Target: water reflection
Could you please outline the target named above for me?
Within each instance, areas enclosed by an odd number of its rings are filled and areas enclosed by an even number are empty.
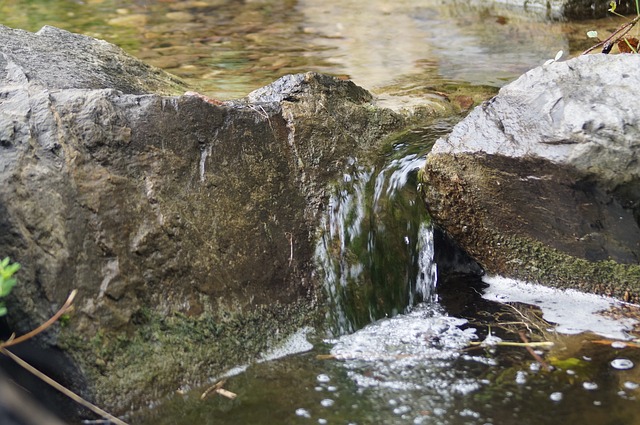
[[[35,31],[46,24],[89,35],[112,42],[148,62],[184,78],[198,90],[213,97],[225,99],[240,97],[289,73],[314,71],[350,77],[362,86],[379,92],[400,91],[416,85],[441,89],[446,84],[472,84],[500,86],[555,55],[561,49],[571,54],[579,53],[590,43],[584,34],[590,29],[609,30],[617,25],[619,18],[576,24],[549,21],[542,13],[526,13],[520,9],[497,5],[473,5],[462,1],[408,0],[395,1],[373,0],[364,3],[354,0],[331,0],[320,2],[310,0],[264,1],[200,0],[89,0],[82,2],[63,0],[8,0],[0,3],[0,24]]]

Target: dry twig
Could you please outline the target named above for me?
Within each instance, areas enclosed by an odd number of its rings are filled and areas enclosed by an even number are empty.
[[[224,384],[226,383],[226,379],[218,382],[206,390],[201,396],[201,400],[204,400],[210,393],[214,392],[231,400],[234,400],[238,395],[223,388]]]
[[[603,47],[602,52],[606,54],[610,52],[613,46],[627,34],[636,24],[640,19],[640,14],[631,21],[626,23],[621,26],[615,31],[606,39],[600,42],[586,50],[581,54],[583,55],[587,54],[601,46]]]
[[[524,346],[527,350],[537,362],[541,365],[548,371],[552,371],[553,369],[550,365],[543,360],[541,356],[536,353],[530,345]],[[524,343],[530,343],[524,332],[525,331],[520,330],[519,333],[520,337]]]
[[[47,321],[35,329],[19,337],[12,336],[9,340],[0,343],[0,352],[37,377],[76,402],[117,425],[128,425],[127,423],[114,416],[88,401],[43,373],[7,349],[9,347],[20,343],[32,338],[48,328],[52,325],[64,314],[72,308],[72,303],[78,291],[74,289],[70,294],[62,307]]]

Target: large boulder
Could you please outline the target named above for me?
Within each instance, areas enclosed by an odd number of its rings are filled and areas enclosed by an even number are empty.
[[[580,57],[564,62],[553,62],[532,70],[502,89],[497,96],[478,107],[446,137],[437,141],[428,157],[422,177],[426,202],[436,221],[454,237],[488,272],[533,280],[552,286],[573,287],[635,301],[640,300],[640,227],[640,159],[639,155],[640,117],[636,101],[640,96],[640,57],[636,55],[594,55]]]
[[[224,103],[193,95],[163,96],[159,94],[184,92],[184,85],[169,75],[136,61],[111,44],[48,27],[35,34],[0,27],[0,250],[23,266],[8,306],[10,329],[22,333],[42,323],[62,304],[72,288],[79,291],[71,318],[47,334],[40,344],[64,350],[71,365],[78,364],[88,384],[72,378],[70,386],[118,413],[164,395],[184,385],[202,382],[227,367],[248,360],[276,340],[313,319],[318,290],[313,267],[314,233],[325,199],[325,188],[350,158],[382,142],[385,135],[407,125],[407,119],[391,110],[375,107],[370,93],[350,82],[312,73],[289,76],[253,93],[244,100]]]

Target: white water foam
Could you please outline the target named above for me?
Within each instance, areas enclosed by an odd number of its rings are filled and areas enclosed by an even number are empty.
[[[535,305],[541,308],[545,320],[557,324],[556,331],[567,334],[575,334],[589,331],[609,338],[627,340],[631,338],[627,333],[637,321],[632,319],[613,319],[598,313],[613,307],[622,305],[623,303],[613,298],[590,294],[570,289],[562,290],[498,276],[485,276],[482,280],[490,286],[484,290],[483,298],[503,303],[510,302],[518,302]]]
[[[262,354],[256,362],[259,363],[276,360],[284,357],[309,351],[313,349],[313,345],[307,341],[307,336],[314,330],[310,327],[303,327],[290,336],[281,344],[273,348]],[[211,382],[216,382],[222,379],[239,375],[245,372],[250,365],[248,364],[242,364],[234,367],[228,370],[223,374],[210,379]]]

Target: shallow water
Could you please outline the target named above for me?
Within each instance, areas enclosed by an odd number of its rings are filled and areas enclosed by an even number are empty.
[[[225,388],[238,394],[234,401],[215,395],[199,399],[206,388],[177,390],[175,395],[128,419],[135,424],[273,424],[277,423],[404,424],[558,424],[562,423],[637,424],[640,392],[640,350],[634,344],[615,341],[587,331],[595,329],[581,320],[593,306],[586,301],[558,329],[540,319],[541,288],[533,288],[533,297],[518,300],[495,282],[482,299],[483,282],[466,281],[449,288],[437,288],[431,231],[424,207],[417,200],[415,170],[436,138],[447,132],[459,116],[408,132],[385,152],[372,153],[372,158],[354,158],[334,192],[318,246],[318,262],[325,270],[332,306],[327,317],[327,328],[306,334],[280,354],[301,351],[278,359],[275,352],[253,365],[242,365],[226,374]],[[451,94],[461,90],[480,90],[487,96],[525,71],[564,51],[566,57],[578,54],[593,43],[585,37],[586,30],[613,31],[622,21],[619,17],[573,24],[549,20],[543,10],[524,12],[504,6],[474,5],[453,0],[343,1],[200,0],[9,0],[0,2],[0,24],[35,31],[46,24],[109,40],[148,62],[184,78],[200,92],[220,99],[239,98],[287,73],[316,71],[349,78],[380,95],[408,95]],[[500,344],[522,342],[524,338],[555,345],[535,348],[534,355],[526,347]],[[630,337],[629,328],[604,334],[619,339]],[[581,333],[564,335],[556,331],[579,326]],[[547,321],[561,321],[561,315],[545,312]],[[212,383],[223,375],[212,370]]]
[[[594,22],[568,23],[548,21],[545,11],[534,10],[527,13],[503,6],[470,5],[463,1],[407,0],[394,1],[372,0],[364,4],[357,0],[326,1],[298,0],[275,1],[195,0],[85,0],[7,0],[0,3],[0,24],[35,32],[46,24],[104,39],[120,46],[134,55],[184,78],[203,93],[221,99],[241,97],[285,74],[314,71],[349,77],[365,88],[379,92],[423,92],[471,84],[498,87],[515,78],[523,72],[555,56],[557,51],[564,50],[567,55],[575,55],[591,45],[585,34],[589,30],[599,30],[602,34],[617,27],[622,20],[614,17]]]

